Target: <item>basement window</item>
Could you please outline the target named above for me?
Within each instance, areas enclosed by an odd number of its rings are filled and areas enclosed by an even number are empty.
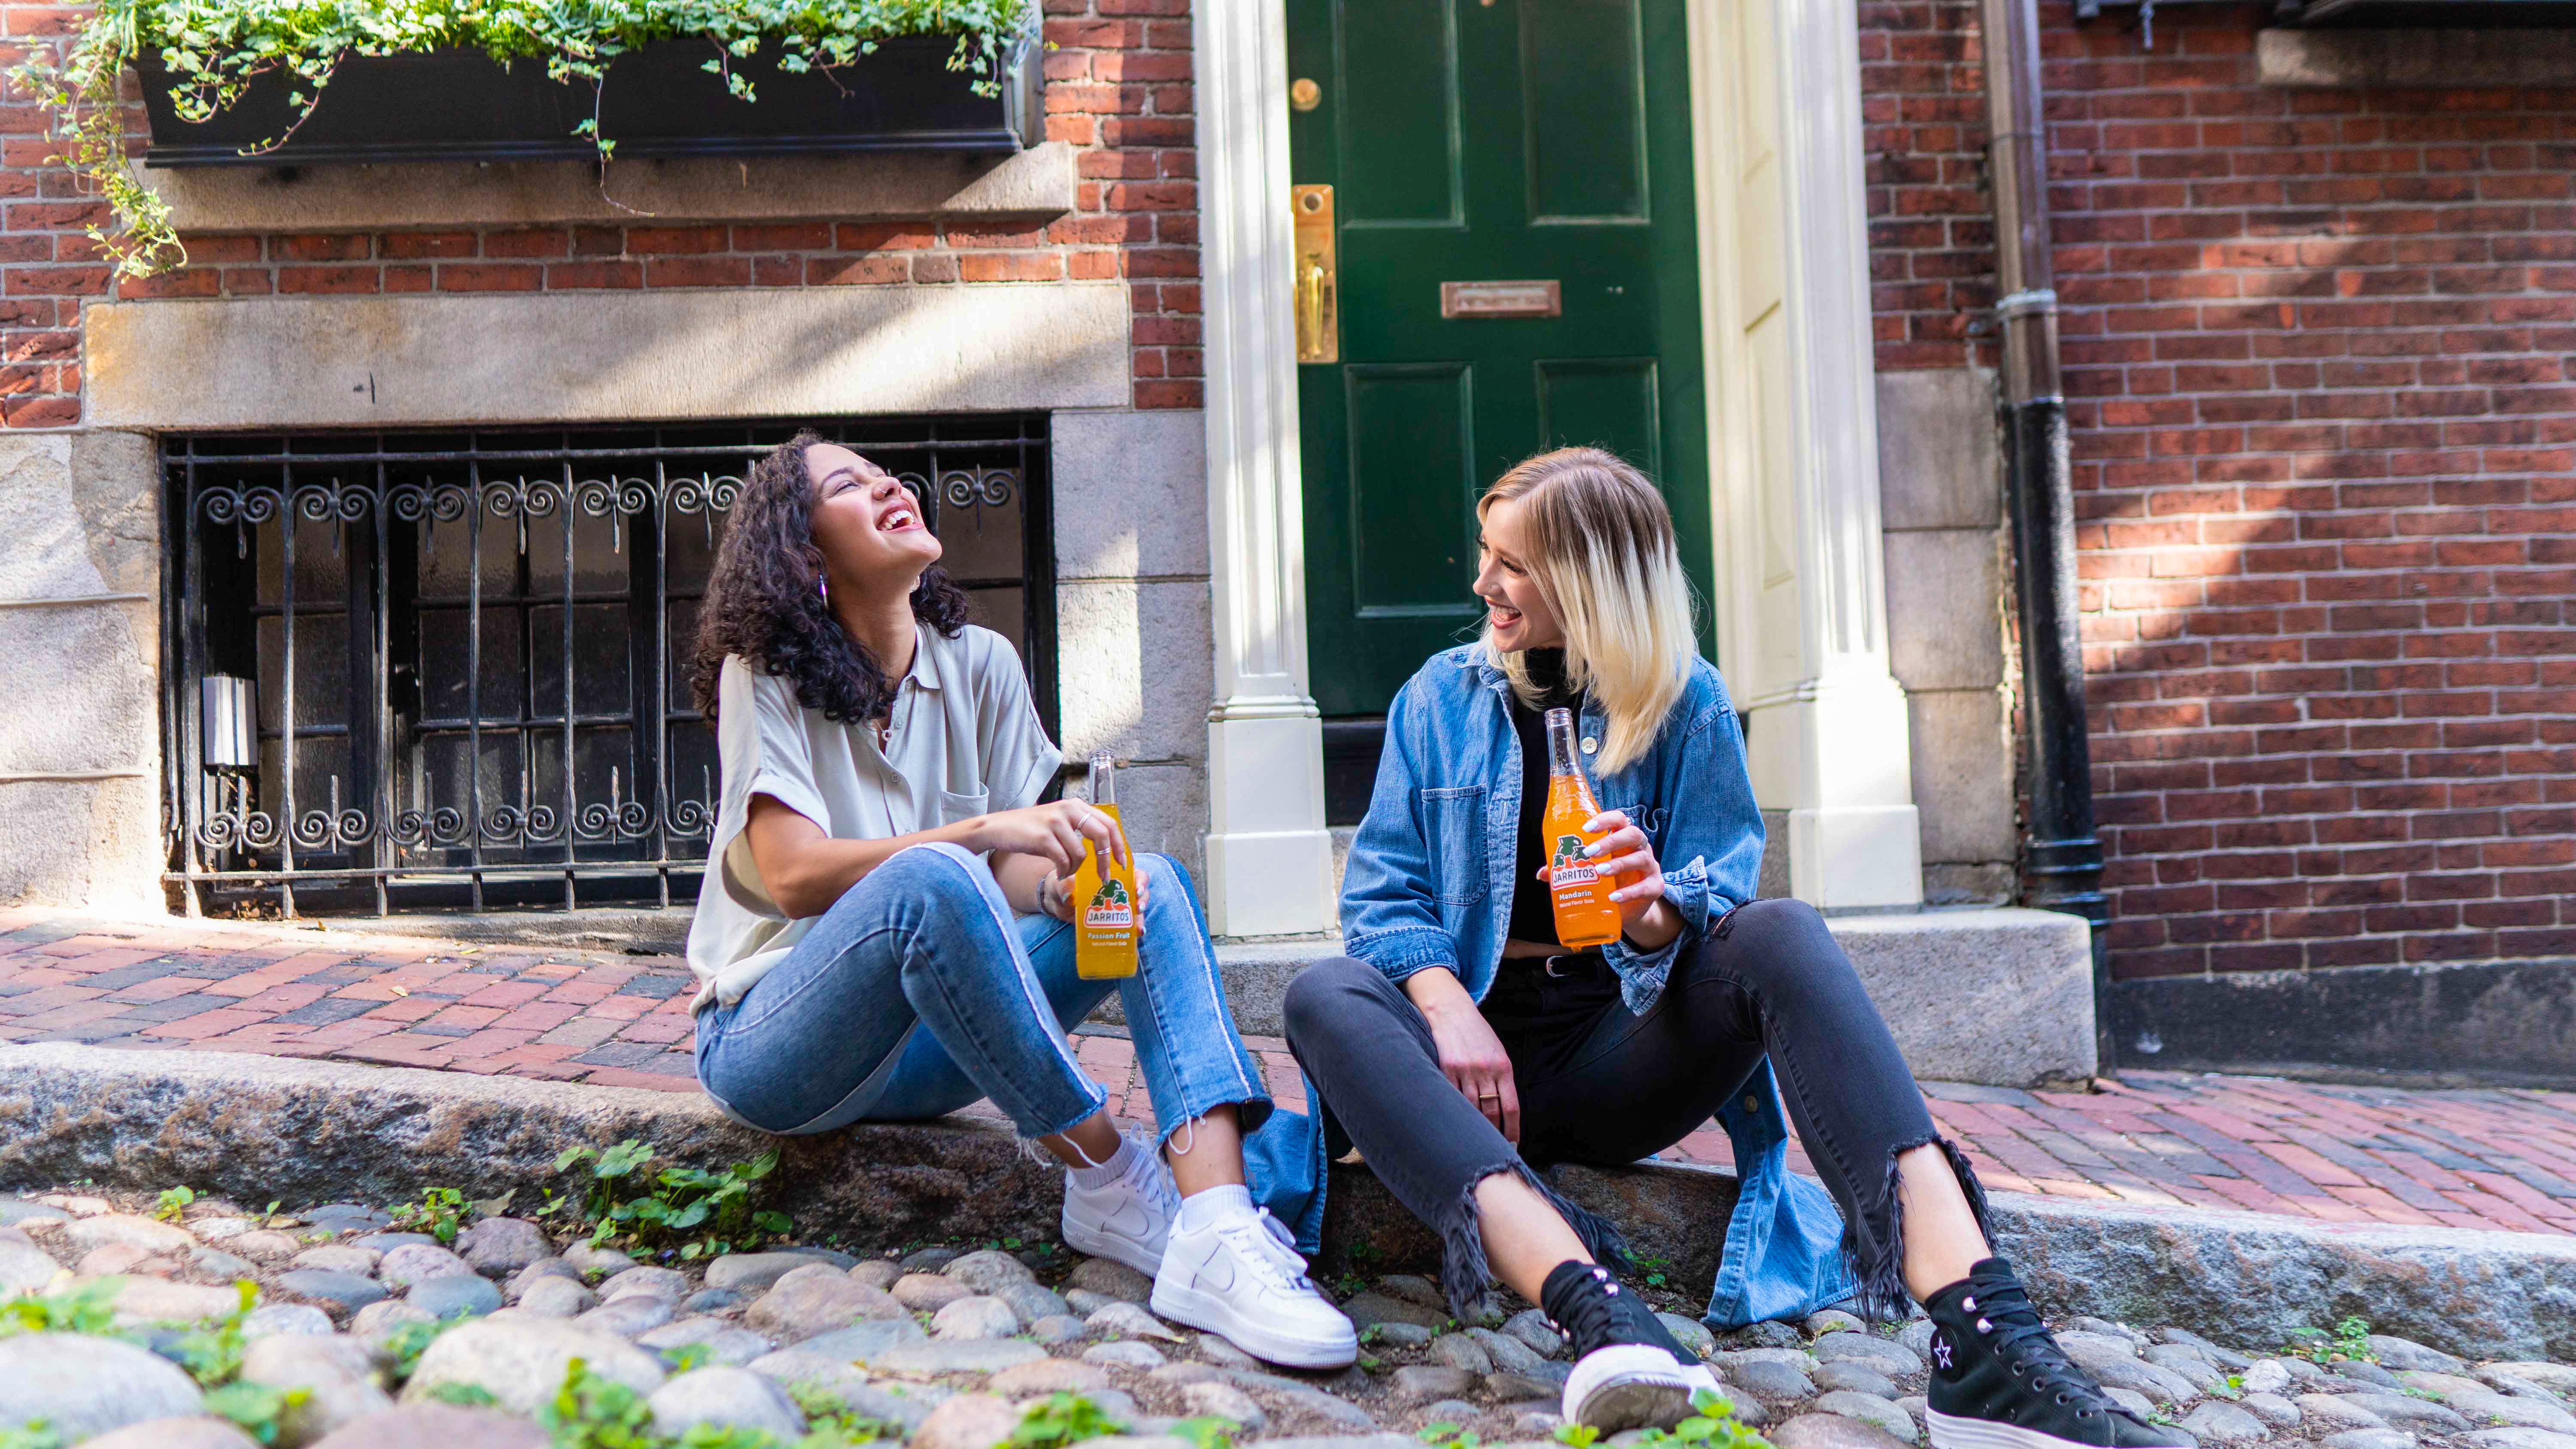
[[[192,912],[280,914],[551,908],[693,900],[714,816],[717,765],[711,730],[690,701],[689,672],[695,621],[720,528],[754,459],[795,431],[782,421],[716,427],[167,437],[162,444],[167,490],[165,761],[170,884]],[[1044,416],[849,420],[818,428],[891,469],[917,494],[980,623],[1010,638],[1027,666],[1042,717],[1055,730],[1055,630]]]

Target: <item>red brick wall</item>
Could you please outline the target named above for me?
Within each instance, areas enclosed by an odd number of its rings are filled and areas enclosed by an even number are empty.
[[[0,409],[0,424],[18,428],[71,426],[82,421],[81,309],[91,297],[250,296],[278,293],[490,292],[655,287],[943,286],[1127,278],[1134,298],[1133,399],[1138,408],[1197,407],[1203,402],[1189,0],[1045,0],[1047,135],[1078,147],[1078,210],[1044,225],[830,223],[586,225],[376,233],[188,236],[189,268],[148,282],[116,285],[83,231],[106,211],[77,193],[70,173],[47,164],[46,115],[14,90],[0,101]],[[83,12],[34,4],[0,4],[0,65],[14,64],[30,39],[64,33]]]
[[[2119,976],[2576,954],[2576,811],[2576,249],[2576,92],[2287,90],[2256,84],[2252,45],[2269,5],[2166,7],[2144,51],[2125,8],[2079,27],[2066,4],[2043,6],[2058,274],[2072,423],[2096,799],[2110,858],[2114,967]],[[1862,4],[1880,366],[1958,366],[1987,346],[1978,312],[1994,296],[1974,4],[1961,0]]]

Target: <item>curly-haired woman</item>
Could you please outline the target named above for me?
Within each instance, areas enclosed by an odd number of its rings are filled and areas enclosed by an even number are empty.
[[[1610,1272],[1624,1259],[1613,1227],[1559,1198],[1527,1164],[1634,1162],[1668,1148],[1716,1114],[1730,1131],[1743,1181],[1708,1319],[1724,1327],[1855,1298],[1863,1311],[1888,1315],[1919,1299],[1936,1324],[1928,1417],[1936,1449],[2189,1445],[2123,1411],[2058,1348],[1984,1231],[1984,1200],[1965,1162],[1940,1139],[1889,1031],[1816,911],[1794,900],[1752,900],[1764,840],[1737,721],[1716,671],[1698,656],[1671,519],[1654,484],[1611,453],[1572,448],[1530,458],[1499,479],[1480,501],[1483,640],[1434,656],[1394,700],[1374,795],[1351,851],[1341,911],[1349,955],[1301,973],[1286,997],[1287,1038],[1325,1104],[1380,1178],[1447,1243],[1444,1285],[1463,1316],[1495,1273],[1559,1324],[1578,1358],[1563,1394],[1566,1417],[1607,1429],[1673,1422],[1711,1376]],[[1613,938],[1579,950],[1561,943],[1548,887],[1578,848],[1582,864],[1615,880]],[[1552,861],[1542,819],[1552,774],[1580,773],[1606,806]],[[1830,1197],[1784,1172],[1779,1091]]]
[[[1118,983],[1076,977],[1067,882],[1088,848],[1126,849],[1106,814],[1078,801],[1040,802],[1062,759],[1043,731],[1010,644],[966,622],[966,597],[936,565],[943,551],[905,485],[865,457],[806,432],[757,462],[735,505],[701,607],[694,677],[695,700],[715,722],[723,782],[692,936],[699,1081],[729,1116],[765,1131],[793,1134],[942,1115],[986,1096],[1069,1170],[1062,1230],[1069,1245],[1154,1275],[1153,1308],[1285,1365],[1333,1368],[1356,1356],[1354,1329],[1311,1285],[1283,1230],[1247,1193],[1242,1139],[1272,1113],[1258,1070],[1232,1027],[1202,917],[1182,867],[1153,854],[1138,860],[1141,970]],[[1116,985],[1157,1116],[1159,1149],[1121,1138],[1065,1036]]]

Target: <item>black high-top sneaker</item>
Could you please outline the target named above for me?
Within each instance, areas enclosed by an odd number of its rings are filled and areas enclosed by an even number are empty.
[[[1542,1286],[1541,1308],[1568,1340],[1575,1363],[1563,1389],[1562,1414],[1566,1422],[1590,1425],[1607,1434],[1633,1428],[1669,1428],[1693,1413],[1692,1396],[1698,1390],[1718,1391],[1714,1375],[1690,1352],[1676,1343],[1645,1301],[1624,1289],[1607,1268],[1570,1260],[1553,1270]]]
[[[2064,1446],[2095,1446],[2099,1449],[2187,1449],[2196,1442],[2185,1433],[2148,1424],[2114,1403],[2088,1373],[2068,1359],[2040,1318],[2008,1264],[1991,1257],[1976,1264],[1969,1278],[1940,1291],[1925,1306],[1936,1328],[1932,1341],[1927,1420],[1932,1449],[2060,1449]]]

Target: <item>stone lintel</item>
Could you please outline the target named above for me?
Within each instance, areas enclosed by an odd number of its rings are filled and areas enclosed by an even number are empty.
[[[1129,398],[1129,299],[1124,283],[1019,284],[162,300],[94,304],[86,311],[91,420],[96,426],[137,430],[303,428],[648,421],[1125,406]]]
[[[1076,184],[1070,145],[1050,143],[1007,156],[936,152],[887,152],[834,156],[636,159],[602,167],[581,161],[455,162],[159,168],[136,166],[135,176],[171,205],[173,224],[183,233],[381,230],[592,223],[644,226],[694,221],[952,219],[963,221],[1061,215],[1074,209]]]
[[[2576,30],[2515,28],[2463,29],[2308,30],[2272,28],[2257,32],[2258,77],[2264,85],[2307,88],[2417,88],[2564,87],[2576,72]]]

